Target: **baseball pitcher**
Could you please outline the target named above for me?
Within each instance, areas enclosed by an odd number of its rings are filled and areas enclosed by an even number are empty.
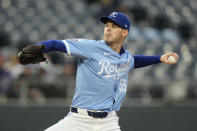
[[[171,61],[167,58],[172,57],[177,61],[179,56],[175,53],[167,53],[163,55],[153,56],[133,55],[123,48],[123,44],[129,32],[130,28],[130,22],[127,16],[120,12],[113,12],[108,16],[102,17],[101,20],[105,25],[104,30],[104,40],[73,39],[57,40],[50,40],[39,43],[25,47],[18,55],[18,61],[22,64],[33,64],[41,62],[46,61],[46,59],[43,54],[52,51],[57,51],[78,57],[78,62],[76,80],[76,86],[72,104],[70,107],[70,112],[64,118],[54,125],[45,130],[47,131],[120,131],[121,129],[118,122],[119,118],[117,114],[125,97],[127,89],[128,79],[128,73],[135,68],[139,68],[160,63],[172,64],[176,63]]]

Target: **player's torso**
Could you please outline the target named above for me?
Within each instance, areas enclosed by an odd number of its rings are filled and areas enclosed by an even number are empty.
[[[112,108],[114,103],[115,105],[117,101],[118,107],[124,98],[126,93],[128,80],[128,75],[130,68],[132,68],[133,61],[133,57],[127,51],[121,55],[112,50],[112,49],[103,43],[101,42],[99,48],[98,46],[98,51],[97,51],[93,54],[92,55],[92,59],[84,60],[79,59],[79,62],[77,74],[77,86],[76,93],[73,100],[77,99],[80,101],[82,101],[78,98],[85,98],[90,100],[84,100],[84,105],[89,103],[89,107],[93,107],[102,109],[111,108]],[[83,76],[80,75],[83,74]]]

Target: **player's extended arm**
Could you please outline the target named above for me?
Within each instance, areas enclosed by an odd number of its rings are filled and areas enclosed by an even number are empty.
[[[179,57],[178,54],[174,53],[166,53],[166,54],[158,56],[154,56],[138,55],[134,55],[134,68],[139,68],[151,65],[160,63],[163,62],[161,63],[171,64],[175,64],[176,62],[174,63],[172,63],[169,59],[168,60],[169,56],[173,56],[176,60],[177,61],[178,61]]]
[[[44,41],[37,44],[35,45],[45,45],[45,50],[44,48],[43,53],[46,53],[52,51],[58,51],[62,52],[67,53],[66,47],[65,46],[62,40],[46,40],[48,41]]]
[[[16,58],[19,63],[23,65],[31,64],[35,64],[46,61],[46,59],[43,54],[44,53],[52,51],[58,51],[62,52],[67,53],[66,47],[65,46],[63,42],[64,41],[58,40],[49,40],[47,41],[46,41],[39,43],[35,45],[30,45],[25,47],[17,54]]]
[[[134,68],[139,68],[151,65],[161,63],[161,61],[160,60],[161,56],[153,56],[139,55],[134,55]]]

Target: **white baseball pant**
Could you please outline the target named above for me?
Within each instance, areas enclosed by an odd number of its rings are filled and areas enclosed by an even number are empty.
[[[118,122],[119,118],[116,113],[115,111],[110,112],[107,116],[106,118],[96,118],[89,116],[86,109],[82,109],[78,108],[78,113],[69,112],[67,116],[54,125],[45,130],[46,131],[121,131]]]

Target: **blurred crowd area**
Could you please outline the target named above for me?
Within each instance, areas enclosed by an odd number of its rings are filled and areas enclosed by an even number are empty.
[[[124,46],[128,50],[133,54],[152,55],[160,55],[167,52],[177,52],[180,56],[180,60],[177,64],[172,66],[161,64],[134,70],[129,74],[128,91],[127,97],[130,98],[149,102],[153,100],[170,101],[188,101],[196,100],[197,96],[197,31],[197,0],[0,0],[0,91],[0,103],[5,103],[12,98],[21,102],[26,102],[30,100],[42,103],[51,98],[71,98],[75,88],[75,79],[77,58],[54,52],[46,54],[48,62],[35,65],[22,66],[16,62],[16,55],[24,46],[52,39],[58,39],[60,40],[72,38],[103,39],[103,25],[99,20],[101,16],[109,14],[114,11],[121,11],[126,13],[129,17],[131,21],[131,29]]]

